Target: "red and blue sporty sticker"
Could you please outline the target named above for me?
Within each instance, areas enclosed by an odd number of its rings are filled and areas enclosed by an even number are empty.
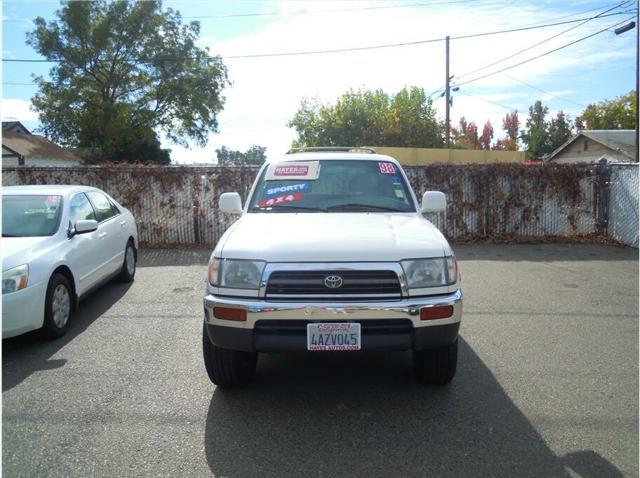
[[[304,191],[309,191],[310,187],[309,183],[301,183],[297,184],[294,184],[282,186],[272,187],[264,190],[264,195],[271,196],[277,194],[289,193],[293,192]]]

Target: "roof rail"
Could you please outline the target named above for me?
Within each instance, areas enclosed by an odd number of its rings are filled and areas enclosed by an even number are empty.
[[[285,154],[291,154],[309,152],[340,152],[359,153],[376,154],[376,151],[374,149],[367,147],[301,147],[299,148],[292,148]]]

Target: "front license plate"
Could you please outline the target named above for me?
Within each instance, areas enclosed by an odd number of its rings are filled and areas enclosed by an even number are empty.
[[[310,351],[356,351],[361,349],[361,329],[359,323],[313,323],[307,325],[307,349]]]

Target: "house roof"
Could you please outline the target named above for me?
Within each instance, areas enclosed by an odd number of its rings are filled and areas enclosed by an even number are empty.
[[[22,156],[28,159],[31,158],[57,159],[83,162],[78,156],[39,135],[16,133],[7,131],[3,131],[2,138],[2,145]]]
[[[5,132],[9,131],[10,132],[15,132],[27,134],[31,134],[29,130],[19,121],[2,121],[2,131]]]
[[[559,154],[565,149],[581,137],[585,137],[603,145],[614,151],[619,152],[633,161],[635,157],[634,153],[635,143],[635,130],[628,130],[582,130],[550,154],[544,159],[547,161],[551,160]]]

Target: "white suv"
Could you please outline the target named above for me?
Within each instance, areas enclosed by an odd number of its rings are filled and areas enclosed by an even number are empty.
[[[319,353],[323,351],[413,350],[415,375],[419,382],[442,385],[451,381],[456,371],[458,334],[462,311],[462,296],[456,260],[447,241],[436,227],[422,216],[423,212],[444,211],[446,202],[443,192],[425,191],[420,207],[401,167],[395,159],[363,149],[308,148],[292,151],[279,161],[265,164],[258,174],[244,209],[238,193],[224,193],[220,198],[220,211],[242,215],[223,235],[210,257],[204,307],[203,352],[206,369],[212,381],[220,387],[239,387],[247,384],[254,376],[259,352],[304,351]]]

